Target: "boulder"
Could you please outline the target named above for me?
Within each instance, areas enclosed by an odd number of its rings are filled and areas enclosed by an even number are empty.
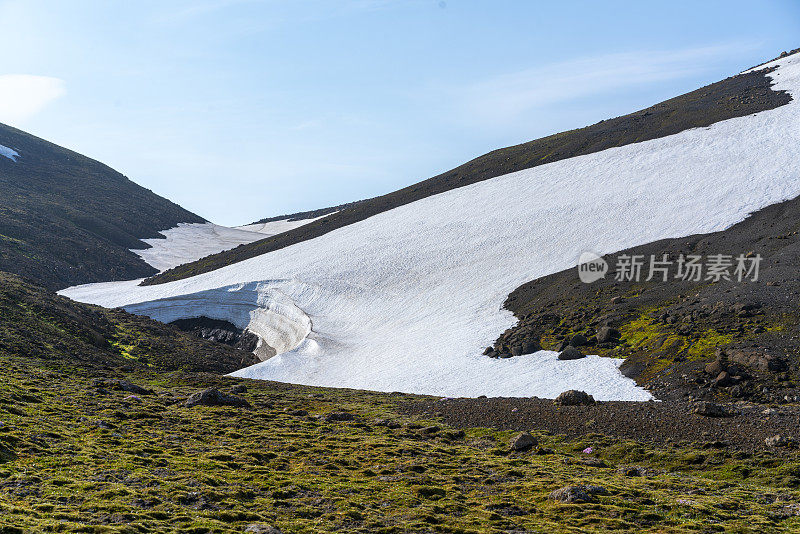
[[[561,351],[558,356],[558,360],[573,360],[580,359],[586,357],[578,349],[573,346],[568,346]]]
[[[692,410],[692,413],[708,417],[725,417],[731,415],[724,406],[708,401],[704,401],[696,404]]]
[[[194,393],[186,401],[185,406],[190,408],[198,405],[211,406],[222,406],[245,407],[250,407],[250,404],[245,400],[236,396],[223,393],[213,387],[206,390]]]
[[[553,491],[549,495],[547,499],[567,504],[574,503],[581,503],[592,502],[596,500],[595,495],[607,495],[608,491],[601,486],[585,485],[578,485],[574,486],[566,486]]]
[[[730,361],[761,371],[778,372],[785,371],[787,367],[786,363],[780,358],[774,355],[764,351],[759,351],[731,350],[727,352],[727,356]]]
[[[599,329],[595,336],[598,343],[607,343],[615,341],[620,338],[620,332],[613,328],[608,326],[604,326]]]
[[[522,451],[527,450],[538,445],[538,440],[531,435],[527,432],[522,432],[511,439],[509,444],[512,450],[517,451]]]
[[[247,392],[248,391],[246,386],[242,384],[238,384],[234,386],[228,391],[233,394],[242,394]]]
[[[590,395],[583,391],[575,390],[569,390],[559,394],[557,398],[554,400],[554,404],[565,406],[588,405],[596,404],[594,398]]]

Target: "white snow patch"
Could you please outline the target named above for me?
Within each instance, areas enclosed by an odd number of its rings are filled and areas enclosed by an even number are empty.
[[[209,223],[179,223],[176,227],[159,232],[165,238],[142,239],[152,247],[148,249],[131,250],[146,262],[162,272],[179,265],[195,261],[204,257],[269,237],[301,226],[318,219],[316,218],[297,221],[282,220],[265,223],[233,227],[227,227]]]
[[[264,362],[233,373],[238,376],[315,385],[459,396],[497,395],[553,397],[565,389],[582,389],[602,400],[648,400],[651,395],[618,372],[619,360],[595,357],[561,363],[551,351],[496,361],[479,354],[516,320],[502,305],[508,294],[526,281],[572,267],[583,250],[609,253],[660,239],[721,230],[744,219],[750,212],[800,194],[800,161],[795,152],[800,143],[800,56],[782,59],[773,77],[777,89],[788,89],[795,99],[786,106],[662,138],[556,162],[470,185],[408,204],[316,238],[209,273],[167,284],[139,287],[135,281],[74,287],[61,292],[77,300],[127,308],[151,315],[167,314],[173,302],[197,300],[191,313],[212,316],[239,291],[245,291],[252,306],[284,314],[282,304],[309,317],[313,328],[297,346]],[[259,326],[292,345],[300,333],[270,318]]]
[[[267,236],[275,235],[295,229],[337,212],[332,212],[319,217],[299,220],[291,220],[287,219],[241,226],[235,227],[237,229],[261,233]]]
[[[176,227],[159,232],[164,238],[143,239],[151,248],[131,251],[138,255],[146,262],[160,271],[166,270],[185,263],[195,261],[209,255],[234,248],[239,245],[248,243],[266,238],[263,234],[221,226],[211,223],[181,223]]]
[[[12,149],[3,145],[0,145],[0,155],[12,160],[12,161],[16,162],[16,158],[19,157],[19,153]]]

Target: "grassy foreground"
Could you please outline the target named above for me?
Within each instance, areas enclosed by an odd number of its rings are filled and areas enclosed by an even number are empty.
[[[787,532],[800,530],[800,457],[789,451],[780,459],[762,451],[754,455],[708,444],[654,449],[642,444],[595,436],[573,441],[533,431],[540,444],[527,452],[511,452],[507,443],[514,433],[481,428],[454,430],[434,421],[415,420],[401,414],[408,396],[243,381],[180,371],[164,375],[142,369],[122,376],[119,370],[82,369],[32,358],[1,357],[0,370],[0,532],[243,532],[252,524],[277,526],[282,532],[593,532],[597,531],[710,532]],[[251,408],[184,406],[182,400],[199,389],[216,386],[222,390],[245,383]],[[564,504],[547,499],[550,491],[569,484],[599,484],[609,492],[590,503]],[[92,380],[102,376],[126,379],[153,390],[150,396],[99,388]],[[344,411],[356,416],[352,421],[328,420],[327,413]]]

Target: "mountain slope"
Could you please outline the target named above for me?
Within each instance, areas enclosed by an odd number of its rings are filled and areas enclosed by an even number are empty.
[[[798,393],[792,378],[800,371],[800,310],[800,279],[796,276],[800,258],[800,196],[756,212],[743,221],[723,231],[659,241],[619,251],[606,257],[612,270],[605,278],[590,284],[581,283],[575,267],[529,282],[512,291],[505,305],[520,321],[493,344],[497,351],[508,352],[509,347],[532,340],[550,349],[580,333],[590,341],[584,352],[627,358],[622,370],[662,398],[682,399],[689,396],[710,400],[735,398],[763,402],[782,402]],[[759,256],[758,278],[708,280],[704,272],[700,280],[681,280],[673,267],[667,280],[645,281],[647,266],[640,281],[616,281],[613,270],[618,257],[639,255],[647,263],[652,256],[674,262],[681,256],[698,255],[706,259],[715,254]],[[596,332],[605,325],[620,331],[621,340],[609,339],[602,343],[594,342]],[[719,368],[706,366],[720,358]],[[716,380],[723,370],[731,377]]]
[[[197,372],[226,373],[257,361],[253,355],[221,344],[203,340],[179,331],[175,328],[119,310],[110,310],[78,303],[56,295],[42,287],[23,280],[16,275],[0,272],[0,357],[12,356],[58,362],[70,367],[89,369],[117,368],[122,367],[142,370],[154,366],[165,372],[183,370]]]
[[[605,121],[583,128],[557,134],[522,144],[493,151],[445,173],[386,195],[343,206],[341,210],[293,231],[214,255],[167,271],[147,280],[144,284],[157,284],[203,273],[319,236],[394,208],[434,195],[513,172],[607,149],[659,138],[692,128],[708,126],[720,121],[774,108],[786,104],[790,98],[786,92],[770,90],[769,68],[737,75],[637,112]],[[324,215],[328,210],[318,210],[314,216]]]
[[[236,375],[318,385],[457,396],[497,395],[554,397],[569,387],[583,389],[600,399],[643,400],[651,396],[617,371],[623,360],[596,357],[560,362],[551,350],[497,361],[480,353],[517,319],[501,306],[509,294],[527,281],[571,267],[583,250],[608,253],[666,238],[719,231],[743,220],[751,212],[800,195],[800,163],[795,154],[800,141],[800,105],[795,100],[776,108],[655,139],[570,158],[461,187],[392,209],[310,240],[195,277],[166,284],[137,286],[135,281],[73,288],[63,293],[71,297],[144,314],[166,321],[201,316],[230,321],[238,328],[250,328],[279,354]],[[797,95],[800,91],[800,57],[795,55],[771,64],[775,90]]]
[[[204,219],[132,182],[124,176],[103,164],[11,127],[0,124],[0,145],[15,153],[11,157],[0,154],[0,271],[14,272],[54,289],[81,283],[145,277],[158,271],[128,249],[143,249],[149,247],[140,239],[160,237],[159,231],[174,227],[181,223],[203,223]]]

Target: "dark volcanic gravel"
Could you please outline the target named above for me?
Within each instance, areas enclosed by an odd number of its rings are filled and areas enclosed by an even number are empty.
[[[614,437],[661,444],[688,442],[719,442],[744,450],[762,450],[766,448],[764,440],[777,434],[796,439],[799,433],[800,406],[788,405],[771,408],[766,406],[742,403],[726,407],[741,413],[730,417],[707,417],[691,413],[691,405],[678,402],[604,402],[589,406],[555,406],[552,400],[533,398],[479,398],[475,399],[435,399],[409,403],[402,408],[407,414],[442,418],[445,423],[457,428],[480,427],[519,430],[541,430],[570,437],[580,437],[589,434],[600,434]],[[769,409],[775,410],[775,414],[767,415],[762,412]]]

